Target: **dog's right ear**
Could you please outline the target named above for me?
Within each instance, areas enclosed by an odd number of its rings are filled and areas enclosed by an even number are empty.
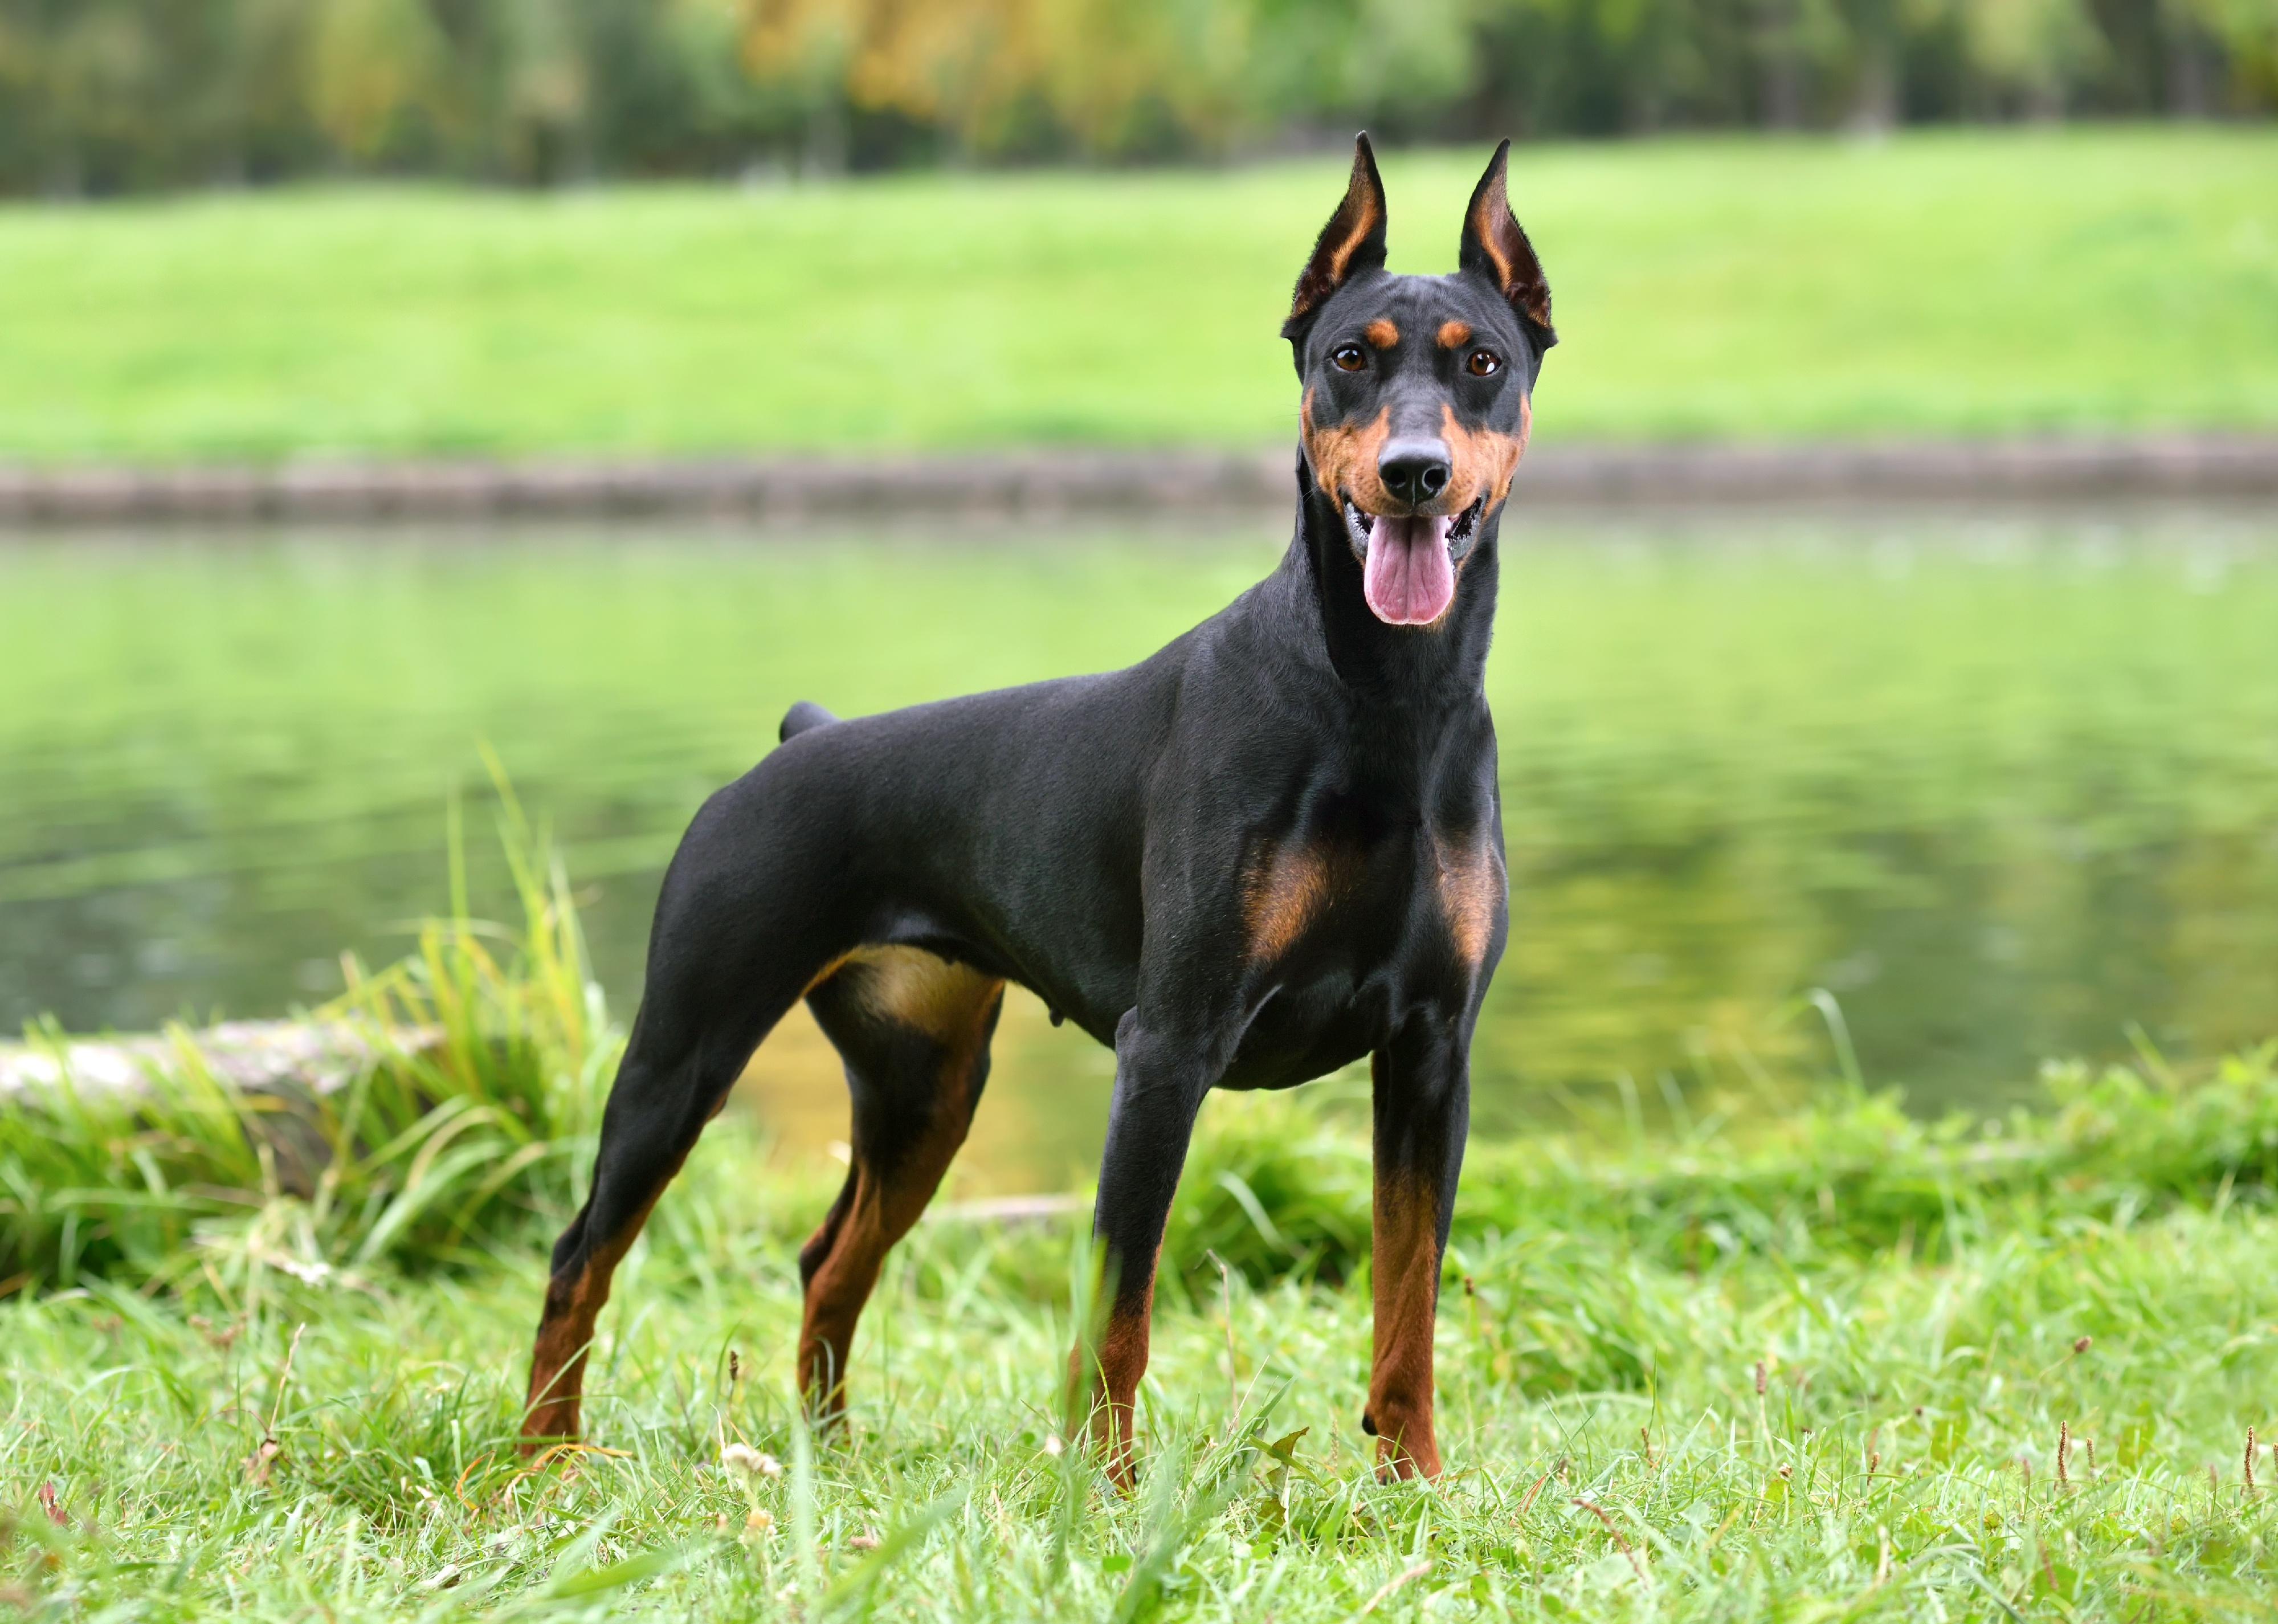
[[[1357,135],[1347,194],[1320,234],[1311,258],[1296,284],[1290,313],[1280,332],[1285,338],[1298,345],[1319,306],[1357,273],[1382,268],[1386,261],[1387,217],[1384,190],[1365,132]]]

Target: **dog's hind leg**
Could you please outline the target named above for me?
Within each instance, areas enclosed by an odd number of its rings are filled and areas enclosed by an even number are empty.
[[[1001,1007],[1003,982],[921,950],[892,946],[856,953],[809,994],[810,1007],[844,1059],[853,1104],[850,1165],[846,1182],[829,1214],[799,1253],[806,1302],[797,1357],[799,1386],[817,1419],[833,1421],[844,1412],[847,1364],[857,1322],[888,1251],[920,1218],[966,1135],[987,1076],[990,1043]]]
[[[606,1107],[590,1194],[556,1245],[533,1353],[523,1429],[525,1449],[579,1436],[585,1358],[615,1268],[763,1037],[844,948],[830,937],[841,910],[812,876],[820,867],[792,830],[776,829],[747,780],[707,803],[668,873],[652,937],[646,991]]]
[[[579,1436],[584,1367],[598,1315],[608,1298],[612,1277],[664,1189],[684,1163],[705,1124],[718,1111],[759,1039],[798,996],[793,984],[708,1043],[669,1046],[651,1035],[658,1023],[638,1019],[606,1110],[591,1194],[554,1246],[543,1312],[534,1347],[523,1429],[525,1448]]]

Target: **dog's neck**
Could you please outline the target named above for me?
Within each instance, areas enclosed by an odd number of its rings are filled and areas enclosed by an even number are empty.
[[[1499,513],[1491,516],[1458,569],[1455,600],[1441,620],[1430,627],[1395,627],[1380,621],[1367,606],[1363,587],[1363,568],[1333,502],[1319,491],[1301,453],[1296,533],[1280,571],[1291,592],[1309,603],[1308,631],[1318,625],[1322,651],[1346,688],[1364,703],[1426,715],[1471,704],[1481,695],[1497,598]]]

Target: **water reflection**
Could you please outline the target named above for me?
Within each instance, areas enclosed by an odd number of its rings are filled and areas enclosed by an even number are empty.
[[[1630,1081],[1649,1102],[1713,1074],[1776,1097],[1828,1069],[1825,1027],[1798,1001],[1815,986],[1837,993],[1867,1070],[1929,1104],[1995,1102],[2045,1054],[2122,1053],[2135,1023],[2149,1042],[2204,1053],[2278,1030],[2278,666],[2267,649],[2278,604],[2277,527],[2254,516],[2171,512],[2141,516],[1727,517],[1532,529],[1515,540],[1491,686],[1502,735],[1516,923],[1474,1060],[1482,1126],[1505,1131]],[[528,802],[550,815],[582,884],[596,961],[620,1008],[630,1010],[656,876],[694,804],[763,750],[784,705],[806,696],[852,712],[1139,657],[1271,565],[1273,526],[1262,523],[1211,543],[1147,534],[939,543],[848,536],[778,541],[728,534],[126,539],[0,548],[0,1022],[52,1010],[73,1028],[143,1027],[179,1012],[269,1013],[336,989],[341,947],[383,958],[401,942],[388,927],[442,900],[441,808],[455,783],[481,828],[480,739],[499,749]],[[1009,1006],[966,1176],[998,1187],[1057,1182],[1096,1154],[1109,1058],[1020,995]],[[761,1050],[746,1090],[795,1155],[821,1155],[846,1130],[835,1060],[802,1015]],[[504,895],[478,839],[478,895]]]

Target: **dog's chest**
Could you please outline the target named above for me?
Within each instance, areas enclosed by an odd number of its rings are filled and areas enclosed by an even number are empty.
[[[1485,830],[1456,831],[1427,825],[1369,841],[1334,832],[1311,834],[1262,845],[1243,875],[1242,913],[1246,961],[1252,973],[1293,991],[1314,983],[1359,984],[1387,975],[1412,995],[1426,995],[1438,984],[1464,993],[1481,972],[1504,904],[1505,879],[1502,856]]]

